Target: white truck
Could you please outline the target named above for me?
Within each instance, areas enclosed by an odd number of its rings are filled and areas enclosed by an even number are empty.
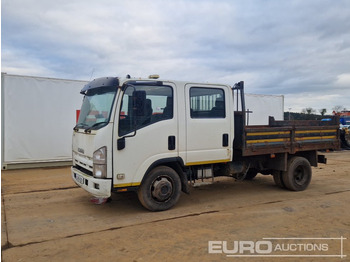
[[[152,211],[160,211],[168,209],[176,204],[182,191],[188,193],[190,183],[198,179],[211,178],[218,176],[230,176],[239,179],[252,179],[257,173],[272,174],[277,185],[291,190],[298,191],[306,189],[311,180],[311,166],[317,166],[318,162],[326,163],[325,157],[316,153],[320,149],[334,149],[339,147],[339,119],[327,122],[308,122],[276,121],[271,117],[268,125],[254,126],[247,126],[243,82],[239,82],[232,87],[228,85],[160,80],[153,76],[147,79],[138,79],[110,77],[98,78],[85,85],[81,92],[84,98],[78,122],[74,128],[72,148],[73,154],[72,178],[81,187],[97,198],[109,198],[113,192],[136,191],[143,206]]]

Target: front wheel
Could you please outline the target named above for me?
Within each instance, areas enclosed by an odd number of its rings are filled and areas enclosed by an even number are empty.
[[[288,160],[288,162],[287,171],[283,172],[282,173],[282,177],[283,183],[287,189],[294,191],[302,191],[306,189],[310,183],[311,181],[312,173],[311,166],[309,162],[306,158],[302,157],[294,157]]]
[[[176,204],[179,199],[181,191],[181,181],[179,176],[176,171],[169,167],[165,166],[159,166],[154,169],[149,173],[147,174],[140,187],[138,191],[138,197],[140,201],[143,206],[151,211],[161,211],[166,210],[170,208]]]

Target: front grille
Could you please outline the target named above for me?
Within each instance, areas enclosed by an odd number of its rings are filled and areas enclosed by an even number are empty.
[[[80,171],[89,176],[93,176],[93,172],[86,169],[80,166],[76,165],[75,164],[74,168]]]

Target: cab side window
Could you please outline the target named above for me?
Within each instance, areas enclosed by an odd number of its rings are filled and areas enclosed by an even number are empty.
[[[122,103],[119,115],[119,122],[118,135],[123,136],[129,133],[155,123],[161,121],[173,118],[173,89],[169,86],[156,86],[136,85],[127,87],[122,98]]]
[[[225,101],[224,90],[219,88],[213,88],[191,87],[190,90],[190,110],[191,110],[190,114],[192,119],[201,118],[225,118]]]

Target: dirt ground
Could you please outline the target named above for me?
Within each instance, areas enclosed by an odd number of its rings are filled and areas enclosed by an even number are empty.
[[[272,176],[258,175],[253,181],[236,181],[231,178],[216,179],[213,184],[192,188],[189,195],[183,194],[175,207],[168,211],[155,213],[145,210],[138,201],[136,194],[128,193],[113,195],[113,200],[103,205],[91,204],[89,194],[74,185],[70,177],[70,168],[62,168],[15,170],[2,172],[2,209],[1,229],[2,235],[2,262],[17,261],[219,261],[350,261],[350,151],[327,152],[328,164],[313,168],[313,178],[308,190],[301,192],[293,192],[281,189],[274,184]],[[268,253],[269,244],[272,243],[273,251]],[[238,251],[234,250],[235,246],[239,247]]]

